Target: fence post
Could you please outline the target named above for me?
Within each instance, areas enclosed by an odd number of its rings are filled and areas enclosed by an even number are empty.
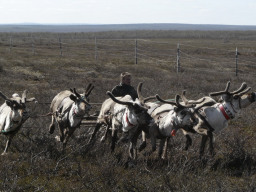
[[[11,52],[12,46],[12,36],[10,37],[9,46],[9,52]]]
[[[236,71],[235,72],[237,77],[238,73],[238,51],[236,46],[236,57],[235,55],[236,59],[235,58],[236,62],[236,66],[235,69]]]
[[[98,58],[97,53],[97,38],[95,36],[95,60],[96,62]]]
[[[177,73],[181,72],[180,71],[180,51],[179,42],[177,45]]]
[[[34,41],[32,34],[31,34],[32,48],[32,52],[34,56],[35,54]]]
[[[137,38],[135,41],[135,64],[137,64]]]
[[[59,38],[59,42],[60,52],[60,56],[62,56],[62,44],[60,36]]]
[[[32,41],[32,52],[34,56],[35,54],[34,43]]]

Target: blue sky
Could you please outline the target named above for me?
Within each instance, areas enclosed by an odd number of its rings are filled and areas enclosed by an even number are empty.
[[[27,23],[52,24],[123,24],[146,23],[175,23],[198,24],[217,24],[240,25],[256,25],[256,0],[124,0],[126,1],[120,0],[0,0],[0,24]]]

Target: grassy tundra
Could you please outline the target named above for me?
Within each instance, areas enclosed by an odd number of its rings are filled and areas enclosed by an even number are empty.
[[[58,92],[71,88],[77,88],[79,93],[91,82],[95,87],[91,94],[90,103],[94,103],[92,113],[100,108],[99,104],[107,98],[106,92],[119,82],[119,74],[127,70],[133,74],[133,84],[136,88],[139,82],[143,82],[143,95],[148,96],[158,93],[163,98],[174,98],[175,94],[181,94],[182,90],[187,90],[188,98],[197,99],[211,92],[224,90],[227,80],[231,81],[231,90],[237,89],[244,81],[256,92],[255,76],[256,72],[256,39],[255,32],[230,32],[218,31],[214,32],[186,31],[149,31],[123,32],[75,33],[60,34],[50,33],[36,33],[32,34],[24,33],[9,34],[5,33],[0,33],[0,90],[9,97],[15,92],[21,94],[26,88],[39,102],[36,107],[28,105],[28,109],[38,115],[49,113],[50,102]],[[0,191],[174,191],[256,191],[256,150],[255,103],[243,110],[239,118],[233,121],[229,125],[215,140],[215,157],[206,156],[203,160],[199,160],[198,155],[199,146],[201,137],[194,134],[192,147],[187,151],[182,150],[186,140],[180,131],[170,142],[167,161],[159,161],[156,153],[149,157],[138,154],[138,164],[132,167],[127,163],[127,146],[118,146],[114,154],[110,154],[110,139],[103,143],[99,142],[101,135],[97,135],[98,140],[91,149],[86,144],[90,136],[92,129],[83,125],[75,131],[74,136],[68,144],[66,154],[61,154],[61,145],[54,140],[57,132],[52,135],[48,134],[48,127],[52,118],[46,117],[30,118],[14,138],[8,156],[0,156]],[[180,73],[176,74],[176,64],[177,44],[180,44]],[[235,51],[238,47],[238,76],[235,75]],[[4,150],[5,138],[1,135],[0,146],[0,151]],[[135,41],[137,37],[137,64],[135,64]]]

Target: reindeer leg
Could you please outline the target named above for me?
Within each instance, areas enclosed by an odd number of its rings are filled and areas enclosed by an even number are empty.
[[[65,134],[64,135],[65,128],[63,128],[63,126],[58,123],[59,131],[60,135],[59,138],[61,142],[63,142]]]
[[[208,134],[210,140],[209,141],[209,151],[211,156],[213,157],[214,156],[214,152],[213,141],[213,136],[212,132],[209,131]]]
[[[63,146],[63,152],[65,150],[67,143],[70,137],[71,137],[75,130],[75,128],[67,128],[65,131],[64,135]]]
[[[155,151],[156,151],[156,138],[158,134],[158,130],[156,129],[158,129],[157,125],[152,125],[154,126],[149,127],[149,133],[151,141],[151,151],[149,151],[151,152],[144,154],[149,156],[150,155]]]
[[[114,152],[116,141],[117,143],[117,130],[114,128],[112,128],[112,137],[111,148],[111,152]]]
[[[192,145],[192,141],[191,137],[187,134],[186,136],[185,134],[186,140],[186,144],[184,148],[184,150],[188,150],[188,148]]]
[[[135,159],[133,160],[137,160],[137,151],[136,147],[137,141],[137,137],[136,139],[132,139],[131,143],[130,141],[129,154],[130,158]]]
[[[137,149],[136,147],[138,138],[142,130],[139,128],[138,128],[133,135],[133,137],[131,139],[129,151],[130,157],[134,159],[135,160],[137,160]]]
[[[110,127],[111,126],[107,125],[105,132],[100,141],[103,142],[105,141],[108,133],[109,133]]]
[[[202,137],[200,149],[200,160],[202,156],[203,156],[206,143],[206,142],[208,138],[208,136],[206,135],[202,135]]]
[[[165,140],[164,150],[163,153],[162,158],[163,160],[167,159],[167,153],[168,145],[170,138],[171,137],[167,137]]]
[[[139,152],[146,148],[146,144],[147,146],[146,141],[146,134],[143,130],[142,133],[142,142],[140,146],[139,147]]]
[[[51,123],[49,127],[49,133],[52,134],[54,133],[55,127],[54,120],[55,118],[52,114],[52,119]]]
[[[6,155],[9,147],[11,143],[12,139],[14,136],[14,134],[10,134],[12,135],[8,135],[7,138],[6,146],[3,153],[0,155]]]
[[[161,139],[160,142],[158,152],[158,158],[160,159],[163,153],[163,149],[166,142],[166,141],[165,137],[164,139]]]
[[[186,138],[186,143],[184,148],[182,149],[184,150],[188,150],[188,149],[192,144],[192,140],[189,134],[188,133],[188,132],[183,129],[181,129]]]
[[[88,144],[91,143],[95,136],[98,131],[103,124],[104,123],[100,123],[98,121],[93,132],[89,140]]]

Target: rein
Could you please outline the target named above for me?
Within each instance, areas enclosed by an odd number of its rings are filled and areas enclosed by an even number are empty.
[[[207,127],[208,127],[210,131],[214,131],[215,129],[210,125],[206,119],[206,116],[201,114],[200,111],[202,110],[197,110],[195,113],[197,114],[200,119],[201,117],[201,121],[202,119],[203,121]]]

